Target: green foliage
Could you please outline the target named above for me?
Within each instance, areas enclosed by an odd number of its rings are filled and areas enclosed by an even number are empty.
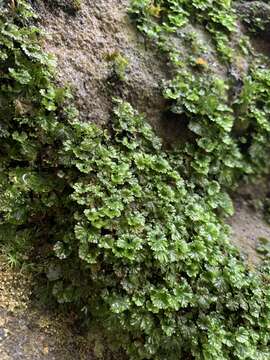
[[[143,118],[126,102],[116,100],[114,113],[107,129],[79,121],[76,110],[66,104],[72,100],[69,91],[55,87],[53,80],[53,59],[41,50],[39,30],[31,25],[31,10],[24,0],[18,0],[16,8],[2,12],[0,16],[0,71],[1,77],[0,114],[1,118],[0,183],[0,240],[14,264],[27,260],[22,257],[14,261],[12,256],[28,251],[32,255],[38,253],[39,271],[46,273],[51,291],[59,303],[71,303],[90,317],[97,319],[104,328],[115,337],[131,359],[175,359],[184,358],[212,360],[221,359],[269,359],[270,295],[269,280],[270,270],[267,266],[260,272],[250,271],[240,258],[239,254],[229,243],[229,227],[224,224],[224,217],[233,213],[232,203],[225,190],[227,186],[233,185],[240,174],[267,172],[267,164],[262,150],[267,149],[269,141],[268,114],[269,71],[260,66],[255,67],[246,79],[240,94],[233,103],[229,103],[228,84],[204,68],[193,75],[178,59],[175,50],[164,41],[164,34],[171,33],[188,21],[192,9],[198,9],[198,21],[202,23],[205,16],[209,17],[209,30],[220,25],[226,34],[233,30],[230,1],[215,1],[216,7],[209,1],[134,1],[134,12],[138,19],[140,30],[156,40],[168,54],[175,67],[175,76],[165,87],[164,96],[172,102],[172,111],[187,116],[190,130],[194,135],[194,141],[172,151],[164,150],[160,140]],[[159,21],[163,16],[162,26]]]
[[[34,15],[29,5],[23,1],[17,1],[17,7],[0,11],[0,39],[1,43],[0,56],[1,89],[0,102],[1,106],[0,111],[1,122],[0,133],[1,142],[0,159],[0,199],[1,227],[1,243],[6,238],[7,249],[15,248],[15,253],[19,243],[28,244],[30,239],[34,237],[46,240],[51,234],[64,233],[59,226],[63,222],[61,210],[69,200],[60,197],[67,189],[67,184],[62,177],[58,176],[62,170],[60,166],[57,152],[66,136],[68,129],[61,119],[64,115],[63,103],[70,95],[63,89],[56,88],[52,83],[53,75],[52,68],[55,62],[53,58],[42,51],[40,45],[40,32],[35,26],[28,26]],[[51,224],[48,231],[48,223],[50,216],[58,218],[60,223]],[[7,223],[11,233],[7,233]],[[16,236],[11,236],[12,232],[16,232]]]
[[[82,0],[73,0],[72,3],[73,8],[78,11],[79,10],[82,8]]]
[[[227,48],[230,41],[230,34],[234,32],[236,27],[234,11],[230,1],[162,1],[133,0],[130,11],[137,23],[138,29],[155,42],[168,57],[174,70],[174,77],[164,85],[164,97],[170,101],[172,112],[185,117],[188,121],[188,129],[194,133],[194,143],[185,144],[181,151],[186,154],[190,168],[188,176],[193,176],[195,171],[197,177],[207,176],[226,186],[232,186],[240,176],[252,174],[267,174],[269,170],[268,160],[266,156],[269,144],[269,103],[267,97],[270,91],[269,84],[270,69],[265,68],[265,64],[255,61],[250,67],[249,73],[242,79],[238,73],[235,78],[227,78],[213,71],[207,61],[207,50],[201,43],[195,33],[186,30],[184,24],[172,29],[170,17],[172,13],[176,16],[185,13],[185,24],[192,18],[192,23],[204,24],[211,35],[221,59],[229,61],[241,73],[243,65],[239,52],[248,52],[248,43],[240,49]],[[172,32],[180,38],[183,38],[186,49],[180,54],[171,36]],[[159,16],[157,21],[151,10],[153,6],[159,7]],[[240,91],[231,99],[237,83],[240,83]],[[182,33],[178,32],[178,28],[182,29]],[[234,54],[237,49],[238,56]]]
[[[232,208],[228,197],[222,193],[217,182],[205,180],[207,193],[201,193],[181,177],[175,166],[181,159],[163,151],[160,142],[151,129],[128,104],[120,102],[116,109],[112,132],[108,133],[90,124],[78,124],[75,144],[69,141],[64,146],[70,157],[67,162],[73,162],[82,174],[78,181],[73,185],[74,191],[72,198],[79,206],[76,215],[75,235],[80,259],[87,264],[92,287],[96,290],[94,295],[88,294],[88,312],[95,311],[115,334],[120,322],[123,332],[117,335],[132,359],[175,359],[191,352],[195,358],[214,359],[220,358],[229,359],[233,356],[238,359],[257,357],[267,358],[268,326],[258,325],[256,314],[260,313],[260,320],[265,324],[270,320],[268,303],[269,289],[259,275],[249,273],[238,257],[237,253],[228,243],[228,229],[216,214],[216,209],[231,214]],[[62,278],[57,284],[56,295],[74,302],[77,295],[75,290],[64,289]],[[59,246],[64,249],[61,256],[66,257],[66,243]],[[246,312],[250,305],[254,311]],[[70,248],[75,239],[71,239]]]
[[[259,240],[259,245],[258,243],[257,249],[256,249],[259,254],[266,256],[269,258],[270,254],[270,241],[268,239],[261,237],[257,240]]]
[[[232,33],[236,31],[236,19],[235,12],[231,5],[231,0],[158,0],[154,1],[148,0],[132,0],[130,12],[138,20],[138,27],[146,36],[156,40],[160,47],[164,49],[168,47],[166,34],[178,33],[179,29],[183,29],[189,22],[196,23],[205,27],[212,36],[213,41],[224,60],[230,61],[232,57],[232,50],[230,47],[230,38]]]
[[[2,225],[0,235],[1,252],[5,257],[7,259],[7,263],[12,267],[17,268],[25,266],[30,268],[31,264],[30,255],[33,248],[33,245],[31,237],[31,232],[26,229],[19,230],[16,226],[12,226],[10,225],[6,226]]]

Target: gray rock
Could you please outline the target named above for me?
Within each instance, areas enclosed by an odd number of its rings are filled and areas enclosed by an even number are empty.
[[[57,78],[61,85],[68,84],[73,87],[77,105],[80,111],[80,115],[83,120],[106,124],[110,117],[112,106],[112,96],[120,96],[129,101],[140,111],[146,113],[151,122],[155,124],[160,120],[165,103],[161,93],[161,81],[168,77],[168,67],[158,52],[145,43],[143,38],[138,34],[127,13],[127,9],[129,5],[129,0],[84,0],[80,11],[76,15],[71,16],[61,9],[54,13],[42,2],[38,1],[38,11],[40,15],[40,23],[49,37],[45,44],[45,49],[56,56],[58,61]],[[112,62],[108,61],[108,55],[118,52],[128,63],[124,82],[114,77]]]

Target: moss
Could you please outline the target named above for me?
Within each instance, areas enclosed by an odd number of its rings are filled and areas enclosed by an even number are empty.
[[[129,62],[120,52],[116,51],[109,54],[105,57],[107,61],[111,63],[113,67],[113,72],[114,70],[115,74],[119,79],[119,80],[124,81],[126,77],[126,73],[129,63]]]
[[[159,48],[174,70],[171,80],[163,84],[163,93],[177,119],[184,119],[193,135],[192,141],[183,143],[176,149],[167,150],[143,117],[125,101],[117,98],[108,128],[81,122],[69,92],[54,85],[54,61],[40,48],[40,31],[31,25],[32,12],[27,2],[19,0],[14,14],[8,11],[1,16],[1,58],[0,69],[4,76],[2,87],[5,117],[1,128],[0,225],[0,242],[18,253],[22,244],[38,262],[37,271],[45,275],[47,289],[59,303],[79,310],[86,318],[97,321],[104,331],[113,336],[131,359],[176,359],[188,357],[207,360],[261,358],[269,358],[269,265],[260,271],[249,269],[229,241],[229,228],[223,219],[233,214],[233,204],[227,192],[244,176],[256,176],[270,172],[268,159],[270,130],[268,119],[270,112],[269,105],[270,71],[256,58],[233,103],[229,95],[230,83],[206,66],[202,47],[194,46],[183,59],[172,40],[194,15],[197,24],[206,26],[220,59],[229,66],[240,49],[230,48],[230,41],[235,30],[235,15],[229,0],[213,1],[198,0],[188,1],[161,0],[153,3],[146,0],[134,0],[131,11],[140,31]],[[125,60],[118,54],[111,56],[121,75],[127,65]],[[238,118],[248,121],[240,138],[234,131],[234,124]]]
[[[48,0],[44,1],[45,5],[50,6],[50,8],[55,9],[61,9],[66,12],[72,15],[76,14],[79,10],[81,10],[83,4],[83,0]],[[41,0],[37,0],[39,1]]]

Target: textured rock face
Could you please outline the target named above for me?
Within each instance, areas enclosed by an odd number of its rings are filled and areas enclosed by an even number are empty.
[[[240,2],[236,4],[236,8],[240,17],[243,19],[246,24],[255,25],[261,26],[261,30],[258,32],[265,33],[269,33],[270,31],[270,5],[266,2],[268,1],[240,1]]]
[[[113,96],[120,96],[128,100],[139,110],[146,113],[151,122],[160,117],[165,105],[161,94],[160,83],[167,75],[166,65],[155,51],[146,46],[143,39],[136,31],[135,27],[131,23],[127,11],[129,0],[84,0],[81,5],[81,9],[72,15],[64,10],[63,1],[59,8],[52,9],[46,2],[34,2],[40,15],[40,22],[49,37],[45,45],[46,50],[54,54],[58,61],[58,79],[62,84],[66,83],[74,87],[74,91],[81,116],[84,120],[104,123],[108,121],[112,106],[111,100]],[[117,53],[127,60],[127,65],[125,81],[120,81],[113,75],[112,63],[107,59],[113,53]]]
[[[236,2],[235,7],[236,11],[244,26],[251,36],[251,40],[252,44],[256,51],[270,57],[270,45],[269,41],[270,31],[270,5],[268,1],[250,1],[242,1]]]
[[[254,186],[243,191],[235,196],[234,207],[235,205],[235,214],[229,221],[232,228],[232,243],[239,248],[244,258],[251,267],[259,264],[264,258],[257,252],[257,248],[259,245],[260,239],[270,239],[270,226],[265,221],[262,214],[258,211],[255,211],[247,199],[258,200],[255,194],[259,186]]]

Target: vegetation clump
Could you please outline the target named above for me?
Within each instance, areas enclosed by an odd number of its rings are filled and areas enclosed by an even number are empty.
[[[118,51],[115,51],[106,55],[106,61],[107,61],[112,64],[112,67],[113,75],[117,75],[115,76],[121,81],[125,81],[127,69],[129,65],[129,61]]]
[[[116,98],[111,122],[107,128],[80,122],[76,109],[66,104],[72,100],[68,91],[57,87],[53,82],[54,60],[41,50],[41,32],[31,24],[33,13],[26,0],[18,0],[15,8],[4,10],[0,16],[1,129],[0,173],[0,240],[8,255],[13,248],[21,263],[25,249],[39,258],[38,270],[47,274],[48,287],[59,302],[74,305],[90,318],[95,318],[107,332],[113,334],[131,359],[228,359],[269,359],[270,327],[270,307],[269,266],[265,265],[261,272],[248,269],[237,251],[229,242],[229,229],[223,219],[233,213],[232,201],[226,192],[243,174],[255,176],[269,171],[266,153],[269,149],[269,103],[270,71],[255,61],[236,98],[230,99],[228,82],[211,73],[201,60],[196,65],[200,68],[194,72],[194,62],[185,65],[170,40],[189,20],[192,13],[201,25],[205,21],[223,61],[231,62],[233,58],[224,51],[235,28],[235,16],[229,1],[184,1],[168,0],[157,1],[135,0],[131,9],[141,31],[155,41],[170,60],[175,70],[175,77],[164,86],[164,96],[171,102],[171,111],[185,115],[194,140],[173,150],[165,150],[160,140],[143,118],[126,102]]]

